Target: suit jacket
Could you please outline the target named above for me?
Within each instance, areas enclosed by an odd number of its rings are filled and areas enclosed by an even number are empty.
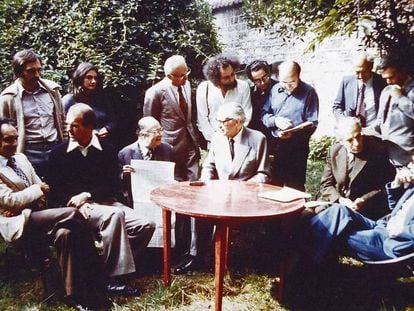
[[[25,125],[22,100],[19,91],[18,85],[19,81],[17,79],[13,84],[5,89],[0,96],[0,118],[8,118],[13,120],[16,122],[19,136],[18,139],[18,143],[17,152],[20,153],[24,151],[25,141]],[[65,118],[61,98],[60,91],[59,93],[60,86],[52,81],[44,79],[40,79],[39,83],[47,90],[54,104],[54,119],[55,125],[58,135],[58,139],[62,142],[66,135],[65,122]]]
[[[386,87],[381,94],[380,101],[380,105],[375,128],[381,135],[384,140],[388,141],[388,150],[390,159],[397,165],[405,165],[412,161],[412,155],[414,155],[414,79],[410,79],[406,84],[402,95],[398,98],[391,98],[391,92],[392,86]],[[391,109],[388,114],[387,109],[389,106]]]
[[[43,198],[43,193],[40,186],[42,182],[40,178],[36,174],[32,166],[24,154],[15,154],[16,164],[26,175],[31,185],[27,188],[21,179],[10,167],[6,166],[0,165],[0,233],[6,241],[11,241],[19,239],[22,235],[30,215],[31,211],[30,206]]]
[[[176,158],[181,154],[186,154],[189,149],[194,149],[198,152],[199,149],[196,134],[195,134],[191,118],[192,113],[191,92],[190,84],[187,80],[186,84],[183,88],[188,107],[187,112],[188,110],[187,116],[184,116],[179,104],[179,100],[175,93],[171,81],[167,78],[165,78],[153,86],[146,91],[145,95],[143,111],[145,116],[152,116],[159,121],[164,131],[162,137],[162,141],[171,145],[174,158]]]
[[[341,144],[335,144],[329,149],[327,157],[327,163],[321,178],[320,192],[319,199],[334,203],[338,202],[340,196],[354,200],[359,197],[365,200],[362,214],[378,218],[386,213],[386,209],[387,203],[385,193],[385,185],[388,181],[392,180],[395,174],[394,168],[390,164],[384,148],[375,137],[367,136],[363,136],[363,150],[360,154],[356,154],[353,163],[352,171],[348,174],[348,157],[346,148]]]
[[[359,89],[357,76],[353,75],[351,76],[345,76],[341,82],[338,92],[333,104],[333,111],[335,118],[343,116],[355,116],[357,108],[358,89]],[[374,93],[375,109],[378,113],[379,105],[379,101],[381,92],[386,85],[386,83],[379,74],[373,73],[373,87]]]
[[[270,170],[268,160],[266,137],[259,131],[243,128],[240,144],[235,145],[235,155],[232,162],[229,146],[228,138],[219,132],[214,133],[212,139],[210,149],[207,157],[203,164],[201,179],[206,180],[212,179],[239,180],[259,182],[263,183],[270,181]]]
[[[414,251],[414,203],[409,208],[408,216],[402,232],[397,237],[387,237],[383,242],[383,251],[389,256],[393,258],[408,254]],[[401,187],[393,189],[391,187],[388,183],[387,188],[389,206],[392,210],[391,214],[390,214],[376,222],[379,227],[385,228],[389,219],[395,216],[402,207],[405,201],[414,195],[414,186],[412,185],[407,189],[405,190]]]
[[[132,159],[143,160],[143,156],[139,148],[138,141],[135,142],[123,148],[118,154],[118,160],[121,165],[125,165],[130,164]],[[166,143],[162,142],[157,148],[153,150],[152,160],[163,161],[171,161],[171,157],[172,147]]]

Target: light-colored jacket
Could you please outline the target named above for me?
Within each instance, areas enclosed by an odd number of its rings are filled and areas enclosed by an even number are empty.
[[[266,183],[270,181],[270,169],[268,159],[266,138],[261,132],[245,128],[243,130],[240,142],[237,147],[237,150],[232,161],[227,137],[218,132],[214,133],[212,139],[210,149],[207,157],[203,164],[201,176],[202,180],[216,179],[229,180],[239,180]]]
[[[30,206],[34,203],[43,198],[43,193],[40,186],[42,182],[40,178],[36,174],[32,166],[24,154],[16,154],[15,157],[17,166],[24,172],[31,184],[29,187],[26,187],[20,178],[10,167],[6,166],[0,165],[0,233],[6,241],[11,241],[19,239],[22,235],[30,215],[31,211]]]
[[[18,141],[17,152],[21,154],[24,150],[25,142],[25,126],[22,99],[19,93],[18,80],[16,80],[13,84],[6,88],[0,95],[0,118],[8,118],[14,120],[17,126],[19,136]],[[60,86],[56,83],[52,81],[44,79],[40,79],[39,82],[48,92],[54,104],[54,119],[59,141],[63,141],[66,135],[65,126],[65,117],[60,94]]]

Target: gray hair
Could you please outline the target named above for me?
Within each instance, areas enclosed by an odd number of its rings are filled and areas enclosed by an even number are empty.
[[[176,68],[183,65],[186,67],[187,67],[186,61],[185,60],[183,56],[179,55],[173,55],[166,60],[164,66],[164,71],[165,75],[171,74]]]
[[[229,103],[225,103],[220,106],[217,112],[217,115],[223,115],[227,118],[230,118],[240,120],[243,125],[246,119],[245,114],[245,113],[241,105],[235,102],[227,102]]]
[[[140,119],[138,122],[137,134],[140,135],[144,135],[149,131],[155,128],[161,128],[161,126],[158,120],[151,116],[147,116]]]
[[[337,122],[335,128],[335,132],[338,139],[342,139],[342,135],[347,131],[351,129],[356,128],[360,131],[361,131],[362,127],[361,123],[359,119],[355,117],[341,117]]]

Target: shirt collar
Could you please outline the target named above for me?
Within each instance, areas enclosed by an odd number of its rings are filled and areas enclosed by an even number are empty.
[[[149,149],[142,141],[138,139],[138,143],[139,149],[143,157],[144,156],[147,154],[148,154]]]
[[[18,94],[22,99],[23,93],[30,94],[35,94],[39,92],[40,90],[44,91],[48,91],[46,89],[40,82],[38,83],[39,87],[39,88],[32,92],[26,90],[23,86],[21,79],[19,78],[17,81]]]
[[[93,134],[90,143],[86,146],[84,147],[82,146],[76,141],[72,139],[69,140],[69,142],[67,150],[68,153],[72,151],[77,148],[78,148],[81,153],[86,157],[90,148],[92,146],[101,151],[103,150],[101,145],[96,135]]]
[[[242,133],[244,129],[244,127],[242,126],[239,132],[232,138],[235,143],[240,143],[242,137]]]
[[[0,164],[3,166],[7,166],[8,158],[4,157],[5,156],[0,155]]]

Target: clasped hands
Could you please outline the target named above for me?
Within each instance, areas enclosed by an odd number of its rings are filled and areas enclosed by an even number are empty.
[[[76,207],[84,217],[85,219],[89,219],[91,217],[90,212],[90,203],[89,205],[88,200],[90,197],[90,193],[86,192],[82,192],[74,196],[67,202],[66,206]]]

